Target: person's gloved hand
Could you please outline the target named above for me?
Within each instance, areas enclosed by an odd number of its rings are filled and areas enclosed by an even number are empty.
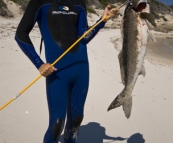
[[[57,69],[53,66],[50,65],[52,64],[46,63],[44,65],[43,63],[39,69],[38,69],[41,75],[44,75],[42,76],[46,77],[50,75],[55,71],[57,71]]]

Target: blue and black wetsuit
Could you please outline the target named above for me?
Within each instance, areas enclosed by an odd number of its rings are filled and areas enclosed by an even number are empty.
[[[88,62],[87,49],[86,44],[97,34],[100,29],[104,27],[105,22],[102,22],[93,30],[78,44],[65,55],[55,66],[58,70],[46,78],[46,82],[47,98],[49,110],[49,126],[44,138],[44,143],[57,143],[60,135],[64,127],[66,114],[67,115],[67,119],[64,131],[64,143],[75,143],[77,135],[78,129],[82,121],[83,117],[83,113],[85,101],[87,95],[89,80],[89,67]],[[36,67],[38,70],[43,63],[43,62],[40,58],[36,52],[34,47],[29,37],[29,34],[36,22],[38,23],[39,27],[45,46],[45,54],[47,63],[52,63],[67,49],[82,35],[88,30],[86,14],[85,7],[85,3],[81,0],[30,0],[29,4],[19,25],[17,31],[15,38],[22,51],[26,54]]]

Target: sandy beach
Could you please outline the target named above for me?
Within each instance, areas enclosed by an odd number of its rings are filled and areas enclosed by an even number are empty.
[[[78,143],[161,143],[172,143],[173,139],[172,133],[173,131],[173,103],[173,95],[173,61],[172,57],[173,51],[168,48],[162,53],[162,47],[159,42],[163,43],[163,38],[159,40],[158,36],[166,37],[161,33],[154,33],[158,41],[159,48],[150,43],[145,61],[146,77],[139,76],[133,91],[133,102],[132,113],[130,119],[126,119],[122,107],[106,112],[109,105],[113,100],[122,90],[124,86],[121,81],[118,57],[119,50],[121,46],[121,40],[116,40],[121,38],[120,29],[103,29],[98,34],[88,45],[88,51],[90,66],[90,82],[88,95],[85,106],[85,116],[81,126],[78,139]],[[31,87],[16,100],[9,105],[0,112],[0,143],[43,143],[43,137],[48,125],[48,113],[45,89],[45,78],[42,77]],[[38,71],[22,52],[18,46],[14,39],[16,28],[20,18],[11,19],[7,19],[0,17],[0,107],[15,96],[26,86],[39,75]],[[40,37],[39,31],[37,25],[32,31],[30,36],[36,48],[37,53],[39,51]],[[169,64],[157,60],[170,60]],[[44,61],[44,49],[41,56]],[[60,143],[63,143],[62,139],[63,133],[60,139]],[[171,49],[173,45],[169,45]]]

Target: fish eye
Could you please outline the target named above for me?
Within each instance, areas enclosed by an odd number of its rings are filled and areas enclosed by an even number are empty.
[[[133,0],[129,0],[129,5],[132,6],[133,6]]]

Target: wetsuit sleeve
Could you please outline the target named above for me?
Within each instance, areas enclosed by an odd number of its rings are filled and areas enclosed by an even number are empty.
[[[89,28],[88,27],[86,13],[84,10],[84,9],[81,8],[79,17],[78,26],[78,33],[79,37],[83,35]],[[99,30],[105,26],[106,22],[102,22],[97,26],[88,34],[81,40],[81,43],[86,45],[87,44],[92,40],[99,31]],[[97,22],[102,19],[100,18]]]
[[[16,32],[15,39],[21,49],[32,62],[36,67],[38,70],[43,63],[43,62],[39,56],[36,52],[34,47],[29,36],[29,34],[36,22],[40,16],[40,12],[38,10],[40,6],[39,5],[39,0],[30,0],[30,1],[24,14],[23,17],[20,22]]]

